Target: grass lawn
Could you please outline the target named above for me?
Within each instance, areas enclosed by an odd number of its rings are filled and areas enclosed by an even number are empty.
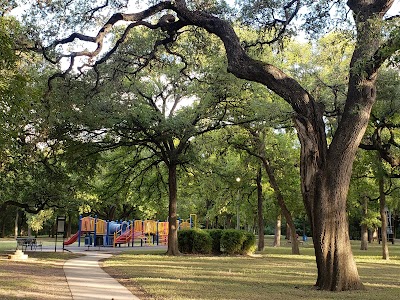
[[[15,239],[0,239],[0,299],[25,299],[30,300],[49,299],[57,299],[61,300],[66,299],[71,300],[71,294],[64,275],[63,267],[64,261],[70,258],[77,257],[77,255],[66,253],[43,252],[39,251],[33,252],[28,252],[29,258],[27,261],[9,261],[7,255],[11,253],[15,250],[16,244]],[[45,244],[51,242],[45,240]]]
[[[400,298],[400,245],[389,245],[391,261],[381,261],[381,246],[377,244],[369,245],[369,251],[358,251],[360,242],[353,242],[353,249],[360,275],[367,289],[362,291],[336,293],[317,291],[312,288],[316,278],[316,268],[312,245],[308,244],[301,246],[302,256],[291,256],[289,246],[284,244],[279,248],[267,247],[263,253],[258,253],[252,257],[237,256],[233,257],[190,256],[170,257],[163,255],[164,250],[155,250],[147,246],[141,250],[125,252],[103,262],[104,270],[116,278],[142,300],[161,299],[198,299],[216,299],[220,300],[237,299],[265,299],[269,300],[280,299],[290,300],[299,299],[361,299],[365,300],[378,299],[392,300]],[[62,267],[65,260],[77,256],[69,253],[53,252],[29,252],[29,260],[20,262],[11,261],[6,258],[10,250],[14,250],[16,244],[13,239],[0,239],[0,299],[26,299],[30,300],[47,299],[72,299],[67,285]],[[267,244],[271,244],[271,239],[267,238]],[[44,245],[52,242],[44,240]]]
[[[159,252],[147,253],[127,252],[112,258],[104,262],[104,269],[136,294],[139,285],[141,289],[140,299],[217,299],[221,300],[236,299],[283,299],[287,300],[296,299],[361,299],[365,300],[376,299],[397,299],[400,295],[400,245],[390,245],[391,261],[381,261],[381,246],[377,244],[369,245],[369,251],[359,251],[360,242],[354,242],[353,247],[360,275],[367,289],[363,291],[333,293],[314,290],[312,287],[316,279],[316,266],[312,245],[301,246],[302,256],[290,256],[290,248],[284,244],[281,248],[267,247],[266,251],[257,254],[253,257],[227,257],[191,256],[169,257]]]

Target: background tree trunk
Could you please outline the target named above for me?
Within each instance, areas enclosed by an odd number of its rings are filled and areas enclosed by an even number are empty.
[[[178,231],[177,220],[177,178],[176,176],[177,168],[176,164],[171,163],[168,167],[169,175],[169,222],[168,245],[167,255],[181,255],[178,248],[177,229]]]
[[[71,237],[72,227],[72,219],[71,214],[68,214],[67,230],[66,235],[67,238]]]
[[[282,217],[281,213],[279,213],[276,219],[275,226],[275,230],[273,246],[276,247],[280,247],[281,243],[280,244],[281,238],[281,221]]]
[[[389,260],[389,254],[387,238],[387,225],[386,204],[386,200],[384,190],[384,178],[382,173],[379,177],[379,189],[380,197],[379,195],[380,203],[380,213],[382,226],[381,227],[382,252],[382,259],[387,260]]]
[[[18,228],[19,220],[19,210],[17,209],[15,218],[14,227],[14,234],[15,240],[18,236],[18,232],[19,232]]]
[[[265,169],[268,175],[269,181],[277,199],[278,204],[290,230],[290,237],[292,249],[292,254],[298,255],[300,253],[296,230],[292,216],[285,203],[284,199],[277,182],[272,168],[271,167],[269,162],[265,157],[262,160]]]
[[[265,247],[264,234],[264,228],[263,207],[263,198],[262,181],[261,183],[262,177],[262,172],[261,168],[259,168],[257,176],[257,181],[256,179],[257,185],[258,206],[257,212],[258,220],[258,251],[263,251]]]
[[[368,228],[366,224],[362,224],[361,227],[361,245],[360,250],[367,250],[368,248]],[[364,197],[363,211],[362,216],[364,220],[367,216],[368,210],[368,198],[366,197]]]

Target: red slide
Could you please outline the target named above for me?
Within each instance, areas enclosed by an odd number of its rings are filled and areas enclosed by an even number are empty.
[[[76,242],[77,239],[79,235],[79,231],[77,232],[73,235],[68,240],[64,242],[64,245],[69,245],[75,242]]]
[[[116,238],[115,243],[118,244],[128,243],[131,239],[131,230],[128,230],[123,233],[123,234]]]

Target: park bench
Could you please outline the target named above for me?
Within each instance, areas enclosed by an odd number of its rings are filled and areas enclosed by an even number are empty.
[[[21,249],[23,251],[29,250],[28,249],[29,247],[31,251],[34,250],[36,251],[38,247],[39,248],[42,250],[42,243],[37,241],[37,239],[33,237],[18,237],[16,238],[17,244],[17,249]]]

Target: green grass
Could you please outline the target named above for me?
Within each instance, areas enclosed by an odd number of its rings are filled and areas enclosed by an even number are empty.
[[[50,300],[54,299],[63,300],[71,300],[71,294],[64,275],[63,266],[65,260],[79,256],[75,254],[56,252],[46,252],[42,251],[28,252],[29,258],[27,261],[12,261],[7,258],[8,254],[12,254],[16,247],[16,240],[11,239],[0,239],[0,299],[9,300],[19,299],[34,300]],[[46,245],[54,244],[54,239],[39,238]]]
[[[104,269],[130,289],[143,300],[158,299],[167,299],[186,300],[193,299],[202,300],[217,299],[221,300],[236,299],[265,299],[269,300],[280,299],[290,300],[299,299],[323,300],[328,299],[361,299],[365,300],[380,299],[390,300],[399,298],[400,292],[400,245],[389,245],[391,261],[381,260],[381,246],[377,244],[369,245],[369,251],[359,251],[360,242],[353,242],[353,250],[361,278],[367,289],[363,291],[333,293],[314,290],[312,286],[315,282],[316,274],[314,251],[311,244],[301,245],[301,256],[292,256],[290,247],[284,241],[281,248],[267,247],[265,251],[252,257],[238,256],[233,257],[191,256],[169,257],[162,254],[166,251],[148,247],[133,251],[125,252],[104,262]],[[56,252],[29,252],[29,262],[13,262],[6,259],[6,254],[15,249],[16,244],[13,239],[0,239],[0,299],[71,299],[65,280],[62,265],[65,260],[76,256],[68,253]],[[54,245],[54,240],[41,239],[44,244]],[[271,244],[270,236],[265,243]]]
[[[115,256],[104,263],[105,270],[118,279],[134,292],[139,284],[148,294],[146,299],[151,299],[150,294],[155,299],[174,299],[178,300],[195,299],[217,299],[221,300],[234,299],[319,299],[361,299],[365,300],[378,299],[398,299],[400,291],[400,245],[390,245],[391,261],[381,261],[381,246],[377,244],[370,245],[368,251],[359,251],[360,242],[353,242],[353,248],[361,278],[367,289],[366,291],[360,291],[336,293],[313,290],[316,277],[316,269],[313,246],[308,244],[301,247],[302,256],[294,256],[290,254],[290,249],[286,244],[279,248],[267,247],[266,251],[259,253],[253,257],[231,257],[191,256],[169,257],[159,253],[151,254],[128,252]]]

